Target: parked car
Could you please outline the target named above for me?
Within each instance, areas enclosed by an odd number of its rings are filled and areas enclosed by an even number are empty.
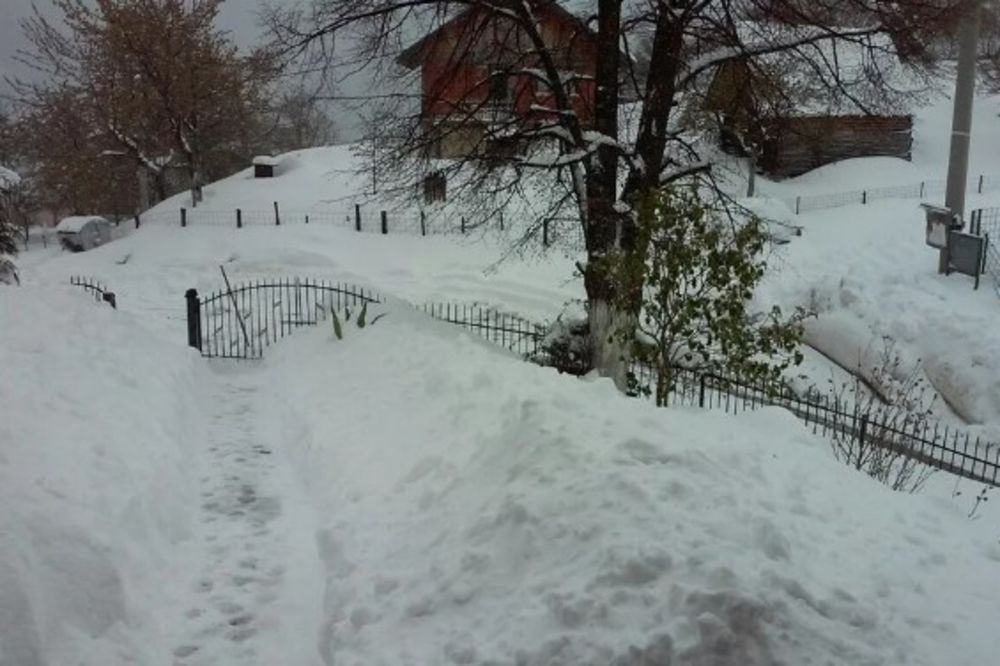
[[[67,249],[74,252],[81,252],[105,244],[111,240],[111,223],[103,217],[97,216],[73,216],[62,219],[55,229],[61,244]]]

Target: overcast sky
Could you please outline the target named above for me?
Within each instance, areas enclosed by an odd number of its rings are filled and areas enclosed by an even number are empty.
[[[21,33],[20,20],[31,16],[33,4],[44,14],[55,16],[56,12],[50,0],[0,0],[4,15],[0,21],[0,92],[5,93],[10,91],[3,81],[3,76],[25,76],[30,73],[14,59],[18,51],[26,47],[26,41]],[[223,4],[217,21],[219,27],[231,33],[235,41],[242,47],[253,46],[261,41],[262,33],[258,26],[258,16],[264,0],[226,0]],[[334,104],[333,113],[341,141],[355,139],[360,131],[358,112],[354,108],[356,103],[345,109],[345,104]],[[370,87],[370,82],[356,76],[338,86],[341,94],[361,94]],[[309,0],[270,0],[288,6]]]
[[[17,50],[25,47],[26,43],[20,28],[20,21],[32,14],[32,5],[36,5],[43,14],[56,15],[50,0],[0,0],[3,10],[3,16],[0,22],[0,75],[12,76],[25,73],[24,68],[14,61]],[[220,27],[232,33],[236,41],[242,46],[252,45],[260,40],[260,32],[256,24],[257,16],[261,3],[257,0],[225,0],[218,21]],[[291,4],[297,0],[286,0],[287,4]]]

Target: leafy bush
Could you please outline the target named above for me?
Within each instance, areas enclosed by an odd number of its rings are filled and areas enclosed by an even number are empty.
[[[749,307],[754,290],[764,276],[766,265],[763,256],[768,240],[766,228],[757,217],[736,223],[723,210],[702,201],[694,189],[679,187],[662,189],[639,207],[637,247],[646,248],[646,252],[608,257],[608,269],[613,278],[620,310],[638,312],[633,326],[619,331],[635,362],[651,368],[656,379],[654,386],[646,387],[659,405],[665,405],[675,382],[675,368],[681,366],[707,372],[725,373],[759,385],[777,385],[784,369],[803,360],[799,348],[806,311],[799,309],[786,318],[777,306],[764,313],[753,313]]]

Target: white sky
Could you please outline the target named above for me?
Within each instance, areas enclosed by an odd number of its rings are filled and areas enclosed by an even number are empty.
[[[32,4],[44,14],[53,15],[57,13],[50,0],[0,0],[0,9],[4,10],[0,24],[0,95],[8,93],[9,89],[3,80],[3,76],[27,76],[31,72],[15,60],[16,53],[27,45],[20,28],[20,21],[32,15]],[[264,5],[264,0],[226,0],[222,6],[218,20],[219,27],[231,33],[235,41],[243,48],[258,44],[262,38],[262,32],[258,26],[258,14]],[[360,125],[359,102],[333,102],[328,109],[334,119],[340,140],[352,140],[358,137],[361,131]],[[370,74],[359,73],[338,84],[338,92],[343,95],[364,95],[370,93],[374,84]],[[307,3],[312,0],[270,0],[270,4],[290,6],[301,3]]]

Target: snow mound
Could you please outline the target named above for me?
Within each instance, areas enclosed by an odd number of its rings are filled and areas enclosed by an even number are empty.
[[[282,401],[272,420],[325,522],[316,538],[325,567],[325,618],[320,650],[337,664],[702,665],[762,666],[783,663],[976,664],[992,660],[1000,601],[981,584],[1000,575],[1000,548],[975,532],[956,508],[926,498],[894,494],[833,460],[826,443],[808,434],[787,412],[767,409],[737,418],[699,411],[665,410],[622,397],[607,383],[578,381],[519,361],[443,324],[431,322],[406,309],[395,308],[375,326],[361,331],[347,325],[341,342],[327,329],[300,334],[269,357]]]
[[[168,345],[128,315],[96,303],[80,289],[26,287],[0,290],[0,518],[0,665],[159,663],[149,657],[157,644],[157,618],[148,616],[168,587],[173,545],[188,534],[188,482],[184,461],[199,440],[188,424],[197,407],[197,358],[178,345]]]

